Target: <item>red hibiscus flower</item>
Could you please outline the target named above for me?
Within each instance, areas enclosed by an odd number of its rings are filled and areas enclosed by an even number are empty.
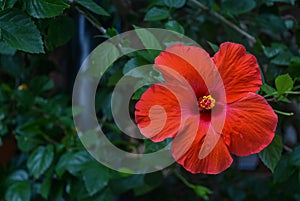
[[[260,152],[273,140],[277,122],[277,116],[264,98],[255,93],[262,85],[259,68],[255,56],[246,53],[246,49],[241,45],[227,42],[221,45],[219,50],[212,59],[202,48],[178,44],[172,45],[159,55],[155,60],[155,68],[159,70],[165,79],[165,83],[152,85],[142,96],[136,105],[135,118],[141,133],[155,142],[161,141],[167,138],[173,138],[172,145],[172,154],[175,160],[191,173],[217,174],[230,167],[232,160],[231,153],[240,156],[244,156]]]

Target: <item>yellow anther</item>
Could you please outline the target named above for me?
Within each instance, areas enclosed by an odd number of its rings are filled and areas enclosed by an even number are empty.
[[[199,99],[199,104],[200,110],[204,110],[202,109],[208,110],[212,109],[215,105],[215,99],[210,95],[206,96],[204,96],[200,98]]]

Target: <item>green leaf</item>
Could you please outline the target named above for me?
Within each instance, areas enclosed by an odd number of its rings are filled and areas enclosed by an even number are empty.
[[[92,0],[75,0],[75,2],[76,2],[82,6],[95,13],[99,15],[108,16],[110,16],[110,14]]]
[[[186,2],[186,0],[164,0],[165,5],[169,6],[170,7],[176,8],[180,8],[184,6]]]
[[[171,21],[169,21],[165,24],[165,28],[169,30],[177,32],[181,34],[184,34],[184,29],[177,21],[173,20]]]
[[[92,197],[90,196],[86,199],[83,200],[85,201],[116,201],[117,199],[116,197],[110,188],[105,188],[105,189],[93,196]],[[81,200],[80,198],[77,200]],[[86,195],[85,197],[87,197]],[[78,198],[77,196],[76,198]]]
[[[48,44],[54,47],[57,47],[63,45],[69,41],[72,37],[74,33],[75,27],[74,21],[69,17],[65,16],[61,16],[52,20],[51,21],[48,28],[47,42],[47,46]]]
[[[161,171],[157,172],[151,173],[150,174],[146,174],[144,178],[144,185],[136,188],[134,190],[135,195],[138,196],[145,194],[160,186],[163,182],[163,178],[164,178]]]
[[[277,91],[272,87],[269,85],[265,83],[263,83],[262,87],[261,85],[261,90],[267,94],[268,95],[272,94]]]
[[[267,147],[259,153],[259,156],[263,163],[273,172],[281,157],[283,146],[281,138],[277,135],[276,134],[273,140],[268,147]]]
[[[12,8],[17,1],[18,0],[8,0],[4,1],[4,9]]]
[[[291,90],[293,87],[294,82],[293,81],[291,77],[290,78],[289,74],[286,74],[278,76],[275,80],[275,84],[278,94],[281,95],[285,93],[287,91]]]
[[[63,11],[67,8],[69,8],[69,5],[64,2],[66,1],[62,0],[25,0],[27,1],[23,1],[26,8],[27,13],[33,17],[40,19],[41,18],[49,18],[57,16],[63,13]]]
[[[293,174],[295,170],[289,163],[288,159],[286,158],[282,158],[284,159],[280,160],[276,168],[275,167],[274,176],[273,174],[275,183],[280,183],[285,181],[288,180],[291,175],[293,175]]]
[[[295,0],[264,0],[263,2],[267,4],[268,6],[272,6],[273,4],[277,2],[288,3],[294,5],[295,4]]]
[[[290,163],[295,166],[300,167],[300,146],[297,146],[293,151],[290,157]]]
[[[223,0],[221,5],[222,9],[228,13],[228,14],[237,15],[249,12],[250,11],[256,7],[256,1],[254,0],[238,0],[240,1],[232,0]]]
[[[263,46],[263,51],[265,55],[269,58],[271,58],[279,54],[280,53],[287,51],[288,51],[287,45],[286,47],[284,44],[278,43],[272,43],[270,47],[267,47]]]
[[[36,147],[43,142],[40,138],[37,133],[32,132],[28,131],[29,132],[23,131],[18,131],[17,129],[18,135],[16,137],[18,145],[18,147],[20,150],[25,152],[30,151]]]
[[[69,151],[67,152],[61,156],[56,166],[55,170],[59,177],[61,177],[64,173],[66,170],[72,174],[75,175],[82,169],[82,165],[86,162],[92,159],[90,158],[89,154],[85,151],[74,152],[70,151]]]
[[[31,191],[30,181],[18,181],[9,186],[5,194],[5,199],[8,201],[30,201]]]
[[[278,65],[289,65],[291,62],[291,60],[293,56],[291,52],[290,51],[287,51],[283,52],[274,57],[270,62],[273,64]]]
[[[11,47],[12,46],[7,45],[5,42],[1,41],[0,42],[0,54],[10,55],[14,55],[16,53],[16,49]]]
[[[20,11],[16,9],[8,9],[0,12],[0,27],[3,41],[8,45],[13,48],[27,52],[32,53],[44,53],[43,43],[41,35],[39,31],[34,23],[29,16]]]
[[[167,146],[168,146],[172,145],[170,144],[172,140],[171,138],[168,138],[163,141],[159,142],[154,142],[149,139],[145,139],[144,141],[145,147],[145,153],[151,153],[156,152],[162,149]]]
[[[149,30],[145,29],[140,29],[135,26],[134,27],[136,32],[139,38],[142,42],[144,46],[147,51],[151,56],[153,58],[155,58],[159,52],[157,51],[156,50],[162,50],[162,48],[159,41],[157,39],[154,34],[152,34]],[[156,51],[152,51],[150,50],[154,50]]]
[[[52,145],[48,145],[47,147],[41,146],[36,149],[30,156],[27,162],[27,167],[29,171],[35,178],[39,178],[50,166],[54,158],[54,154],[53,147]]]
[[[279,40],[280,38],[280,34],[286,31],[286,27],[283,21],[279,16],[271,14],[266,14],[264,13],[260,15],[257,15],[257,23],[260,27],[262,32],[263,32],[274,38]]]
[[[148,11],[145,16],[144,20],[147,21],[156,21],[168,18],[170,14],[168,10],[163,8],[160,8],[154,7],[149,10]]]
[[[219,50],[219,46],[218,46],[215,44],[209,41],[207,41],[207,42],[211,48],[212,48],[214,52],[217,52]]]
[[[85,186],[90,196],[94,195],[95,194],[101,190],[106,186],[107,186],[110,178],[110,173],[109,169],[100,164],[100,163],[96,161],[92,161],[83,165],[82,173]]]
[[[208,188],[204,186],[200,185],[197,185],[193,187],[194,192],[199,196],[205,200],[207,200],[210,198],[207,196],[213,192]]]
[[[131,189],[132,189],[143,186],[144,184],[144,176],[146,175],[138,174],[137,175],[133,175],[122,179],[111,180],[110,185],[110,186],[115,193],[120,194],[125,192]]]
[[[52,79],[48,78],[50,77],[44,76],[38,76],[34,78],[33,79],[30,83],[29,88],[37,94],[39,94],[43,92],[47,91],[53,88],[54,84],[52,80]]]
[[[295,56],[291,58],[290,63],[288,70],[290,75],[292,75],[292,77],[296,78],[300,78],[300,57],[296,56]]]
[[[29,177],[27,172],[24,170],[16,170],[16,171],[9,175],[7,179],[7,183],[10,184],[15,183],[17,181],[23,181],[28,180]]]
[[[20,55],[22,54],[16,54],[12,56],[5,55],[1,56],[0,60],[1,62],[1,67],[8,73],[15,78],[19,78],[25,70],[24,71],[24,66],[23,57]]]
[[[147,63],[144,59],[137,57],[133,58],[132,57],[129,61],[128,60],[124,66],[123,71],[123,73],[124,75],[133,69],[140,66],[147,64]]]
[[[43,181],[41,185],[40,194],[41,194],[43,198],[47,200],[51,189],[52,179],[53,171],[49,171],[46,175],[46,176],[43,180]]]

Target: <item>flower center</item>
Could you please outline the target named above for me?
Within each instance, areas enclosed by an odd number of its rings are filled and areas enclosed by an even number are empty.
[[[200,108],[198,109],[203,110],[208,110],[212,109],[215,105],[215,99],[210,95],[206,96],[204,96],[199,98],[199,102],[198,103]]]

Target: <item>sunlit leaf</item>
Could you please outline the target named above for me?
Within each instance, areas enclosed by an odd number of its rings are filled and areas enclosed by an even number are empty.
[[[286,74],[278,76],[275,80],[275,84],[277,91],[279,95],[282,94],[283,94],[287,91],[291,90],[293,87],[294,82],[293,81],[291,77],[290,78],[289,74]]]

